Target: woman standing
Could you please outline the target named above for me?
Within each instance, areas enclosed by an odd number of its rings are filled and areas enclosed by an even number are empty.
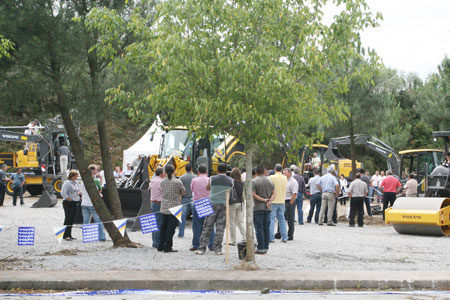
[[[174,176],[175,168],[171,165],[167,165],[165,168],[166,178],[162,180],[161,184],[162,196],[161,202],[162,224],[160,234],[160,238],[157,250],[160,252],[162,251],[165,253],[178,252],[172,248],[173,244],[173,237],[177,226],[179,222],[177,218],[168,210],[171,208],[181,204],[181,198],[185,193],[185,189],[182,182]]]
[[[230,234],[231,240],[230,245],[236,245],[236,225],[238,226],[242,239],[245,240],[246,235],[244,226],[243,221],[243,183],[241,179],[241,171],[237,168],[233,168],[230,175],[233,180],[233,188],[230,197],[230,204],[229,208],[230,218]]]
[[[77,207],[79,206],[80,202],[81,189],[80,185],[76,181],[78,177],[78,170],[71,170],[69,173],[68,180],[64,181],[62,188],[61,194],[63,198],[63,206],[65,214],[64,226],[67,225],[63,238],[68,241],[76,239],[72,237],[72,225],[73,225]]]

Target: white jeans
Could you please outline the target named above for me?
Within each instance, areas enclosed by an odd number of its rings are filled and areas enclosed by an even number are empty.
[[[240,233],[243,241],[246,237],[245,228],[243,222],[243,208],[244,204],[238,203],[233,203],[235,204],[230,204],[229,208],[230,220],[230,233],[231,241],[229,242],[236,244],[236,224],[239,228]]]
[[[60,158],[60,169],[63,176],[63,179],[66,179],[67,168],[68,164],[68,156],[65,156],[61,155]]]

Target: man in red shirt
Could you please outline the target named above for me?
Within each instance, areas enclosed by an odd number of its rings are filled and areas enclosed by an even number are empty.
[[[394,203],[396,199],[396,195],[400,192],[402,186],[400,182],[396,177],[392,176],[392,171],[390,170],[386,172],[387,176],[381,183],[380,186],[381,190],[383,193],[383,221],[385,218],[385,211],[388,206],[392,206]]]

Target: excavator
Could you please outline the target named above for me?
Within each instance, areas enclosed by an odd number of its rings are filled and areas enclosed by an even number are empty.
[[[21,168],[25,176],[25,189],[33,196],[43,194],[41,198],[49,198],[53,199],[54,195],[59,195],[62,185],[62,178],[59,168],[59,159],[57,159],[57,152],[58,148],[61,143],[69,144],[60,115],[46,121],[44,126],[36,127],[40,131],[37,135],[28,133],[30,126],[0,126],[0,142],[20,142],[25,144],[25,148],[14,153],[0,153],[0,164],[6,164],[9,169],[14,169]],[[11,196],[13,191],[10,181],[8,182],[6,192]],[[68,168],[76,166],[74,158],[69,159]],[[79,123],[75,121],[77,132],[79,132]],[[72,118],[76,112],[72,110]]]
[[[224,162],[229,163],[232,158],[236,155],[245,155],[244,146],[239,140],[232,136],[213,136],[212,140],[207,137],[198,137],[195,132],[190,132],[186,127],[177,127],[172,129],[166,128],[161,141],[160,154],[142,158],[130,177],[124,179],[118,183],[118,190],[124,217],[127,217],[131,223],[129,227],[134,231],[140,229],[140,224],[136,216],[144,215],[151,212],[148,189],[150,181],[154,174],[157,167],[163,167],[169,164],[173,165],[175,169],[175,175],[180,178],[185,172],[185,165],[189,163],[193,166],[194,171],[202,164],[207,166],[209,176],[217,173],[217,168],[219,163]],[[104,198],[107,205],[109,200]],[[104,197],[107,197],[107,193],[103,193]]]

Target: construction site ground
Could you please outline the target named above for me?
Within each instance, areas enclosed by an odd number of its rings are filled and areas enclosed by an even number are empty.
[[[201,257],[190,251],[192,232],[189,220],[184,238],[174,237],[174,247],[179,253],[161,253],[152,248],[151,234],[143,235],[140,231],[128,233],[132,241],[140,243],[142,247],[135,249],[113,248],[109,238],[104,242],[82,243],[81,228],[73,228],[74,241],[63,241],[60,245],[53,234],[53,227],[63,226],[64,214],[60,199],[53,208],[30,208],[37,198],[26,195],[24,206],[12,206],[11,197],[7,196],[4,207],[0,207],[0,224],[3,228],[0,234],[2,249],[0,257],[0,289],[18,288],[41,289],[105,289],[127,288],[176,290],[185,289],[234,289],[257,290],[266,287],[272,289],[340,289],[358,288],[379,289],[448,289],[450,283],[448,239],[443,237],[400,235],[390,226],[383,223],[381,216],[365,217],[365,227],[349,227],[345,217],[349,203],[344,207],[339,204],[339,223],[335,227],[312,224],[300,225],[296,222],[294,240],[283,244],[279,239],[270,245],[269,254],[256,256],[257,271],[242,270],[236,247],[229,246],[229,264],[225,263],[225,255],[217,255],[208,251]],[[35,226],[35,246],[17,246],[18,226]],[[309,206],[309,201],[304,201],[305,215]],[[238,241],[242,238],[237,231]]]

